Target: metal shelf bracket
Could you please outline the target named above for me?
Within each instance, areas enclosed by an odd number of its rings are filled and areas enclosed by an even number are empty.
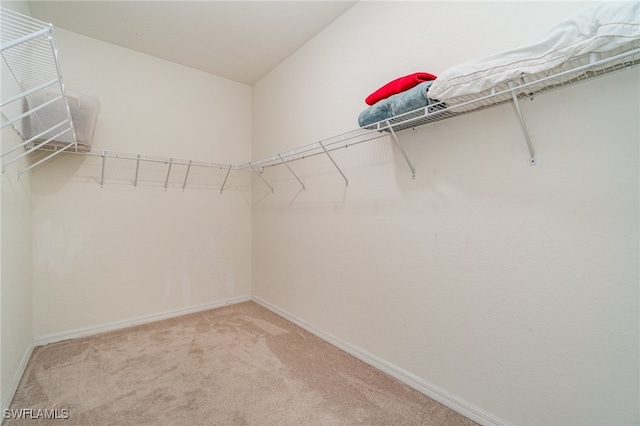
[[[319,142],[319,144],[320,146],[328,157],[339,172],[345,180],[346,185],[347,187],[349,183],[347,178],[334,160],[330,154],[322,143],[323,142]]]
[[[101,172],[100,187],[103,188],[104,188],[104,184],[105,168],[106,157],[105,153],[103,153],[101,163]]]
[[[165,191],[167,190],[168,184],[169,179],[173,162],[173,158],[171,158],[168,163],[167,175],[166,176],[164,187]]]
[[[182,191],[184,191],[187,183],[187,181],[191,167],[192,163],[192,160],[189,160],[189,161],[186,172],[182,188]]]
[[[230,164],[226,174],[224,180],[220,189],[220,194],[222,194],[223,190],[228,178],[232,168],[233,168],[233,165]]]
[[[141,155],[137,155],[136,158],[136,168],[134,180],[134,189],[137,189],[137,185],[139,173],[139,168]]]
[[[519,101],[515,92],[513,82],[509,82],[510,90],[514,104],[520,123],[527,145],[530,154],[530,158],[529,163],[532,166],[537,164],[537,161],[534,148],[529,135],[523,115],[519,105]]]
[[[272,186],[267,182],[260,172],[258,172],[251,162],[249,164],[252,169],[262,180],[270,189],[273,194],[274,190]]]
[[[294,176],[298,181],[301,185],[303,190],[306,190],[305,186],[301,180],[291,168],[281,155],[282,154],[278,154],[278,156],[281,160],[282,162]]]
[[[400,143],[394,130],[389,121],[387,119],[386,123],[389,130],[391,134],[393,140],[403,156],[412,173],[412,179],[416,179],[416,174],[414,166],[413,166],[408,157],[404,149]]]

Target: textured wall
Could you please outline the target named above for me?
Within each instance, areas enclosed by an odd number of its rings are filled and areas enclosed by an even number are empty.
[[[32,345],[32,254],[30,180],[28,174],[24,174],[17,180],[17,169],[29,166],[25,159],[11,165],[1,177],[0,211],[1,227],[0,290],[1,312],[0,318],[1,332],[0,355],[1,371],[2,409],[8,402],[17,385]],[[12,129],[6,128],[2,130],[2,151],[5,151],[23,141]]]
[[[28,173],[17,179],[17,171],[28,166],[27,159],[22,159],[7,168],[6,172],[0,175],[0,312],[0,399],[3,410],[9,404],[24,368],[32,347],[32,252],[30,178]],[[2,130],[1,141],[1,150],[3,154],[23,141],[13,129],[7,127]],[[26,15],[30,13],[26,2],[2,2],[2,7],[6,7]],[[18,110],[9,114],[12,118],[20,113],[20,103],[8,104],[8,108],[17,108]],[[7,82],[11,77],[2,73],[0,81]]]
[[[512,106],[508,105],[401,133],[400,138],[417,170],[416,180],[388,138],[333,153],[349,180],[349,187],[326,157],[307,158],[290,164],[307,186],[305,192],[285,167],[268,168],[263,175],[276,188],[273,195],[259,179],[254,179],[253,241],[253,294],[338,340],[389,362],[496,420],[519,424],[625,424],[638,422],[638,114],[638,69],[541,96],[522,106],[538,156],[538,166],[529,166],[526,145]],[[582,3],[361,2],[254,86],[254,159],[355,129],[366,95],[391,79],[417,71],[437,73],[450,65],[525,44],[561,19],[586,6]]]
[[[251,282],[251,188],[248,173],[232,173],[223,194],[219,192],[226,170],[191,168],[186,191],[181,191],[187,167],[177,165],[172,168],[167,191],[164,187],[168,165],[160,163],[141,163],[138,185],[134,190],[135,161],[107,158],[104,176],[104,188],[99,187],[102,174],[101,157],[63,156],[33,173],[34,295],[34,335],[38,337],[124,321],[139,317],[203,305],[250,294]],[[247,86],[66,31],[56,30],[66,86],[99,98],[102,108],[96,126],[93,148],[140,154],[229,163],[237,163],[249,157],[251,140],[251,88]]]

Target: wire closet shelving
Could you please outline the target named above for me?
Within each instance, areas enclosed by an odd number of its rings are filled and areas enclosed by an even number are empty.
[[[389,136],[402,154],[414,179],[416,171],[400,142],[398,132],[511,102],[514,106],[529,152],[529,164],[535,165],[537,161],[534,146],[529,136],[523,114],[519,105],[521,100],[558,89],[636,67],[640,64],[640,40],[634,40],[612,51],[600,53],[588,53],[565,62],[560,69],[528,81],[521,78],[505,82],[478,96],[460,98],[454,103],[437,103],[332,137],[241,164],[226,164],[90,149],[78,149],[68,102],[65,94],[52,25],[15,13],[2,7],[2,73],[3,79],[2,104],[2,127],[11,126],[22,136],[24,142],[2,154],[2,158],[14,154],[10,161],[3,162],[2,170],[23,157],[35,151],[43,151],[49,154],[26,168],[19,171],[19,175],[62,152],[102,157],[100,183],[103,187],[107,157],[135,161],[134,187],[137,186],[140,162],[165,163],[167,168],[164,184],[165,190],[174,165],[186,166],[182,189],[186,188],[192,166],[227,170],[219,190],[223,191],[231,171],[248,171],[256,174],[273,192],[274,188],[263,176],[264,168],[280,165],[285,165],[305,190],[305,184],[289,164],[294,161],[318,155],[326,155],[348,185],[348,178],[330,153],[336,150]],[[10,77],[10,83],[6,90],[4,80]],[[24,147],[24,152],[16,155],[15,151]],[[50,144],[54,139],[65,143]]]
[[[23,142],[0,154],[3,160],[2,169],[3,173],[8,166],[55,140],[60,148],[18,172],[18,176],[39,165],[56,155],[77,146],[73,122],[61,72],[53,26],[30,17],[2,8],[0,22],[2,27],[0,53],[2,57],[1,75],[2,83],[2,93],[0,107],[3,128],[10,126],[21,136]]]
[[[534,166],[537,162],[534,146],[529,135],[519,101],[526,99],[532,99],[538,95],[621,71],[629,70],[640,65],[640,40],[634,40],[615,50],[599,53],[589,53],[572,59],[564,63],[561,70],[542,76],[530,81],[519,79],[508,81],[491,89],[488,93],[461,98],[454,103],[435,103],[325,140],[309,144],[246,163],[239,167],[258,171],[266,167],[285,164],[304,188],[302,181],[292,170],[288,163],[296,160],[316,155],[327,155],[348,185],[348,179],[331,156],[330,151],[347,147],[389,135],[402,154],[414,179],[416,171],[401,144],[397,132],[429,124],[511,102],[514,106],[530,156],[529,164]],[[265,182],[273,192],[272,187]]]

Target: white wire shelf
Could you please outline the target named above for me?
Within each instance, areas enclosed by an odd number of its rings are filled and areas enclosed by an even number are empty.
[[[3,174],[7,167],[52,141],[59,143],[60,148],[41,160],[19,171],[18,176],[39,165],[61,152],[77,147],[75,132],[68,101],[65,92],[52,25],[4,8],[0,8],[0,22],[2,27],[0,53],[2,57],[1,73],[2,89],[0,107],[3,128],[11,126],[22,138],[23,142],[5,152],[0,153]]]
[[[415,170],[399,142],[396,132],[433,123],[477,111],[511,102],[515,104],[530,155],[530,165],[536,165],[535,151],[527,131],[523,116],[518,104],[519,100],[529,98],[565,87],[580,83],[617,72],[631,69],[640,65],[640,40],[635,40],[615,50],[596,54],[590,53],[573,59],[564,63],[560,71],[555,73],[536,77],[532,80],[520,79],[507,82],[494,88],[487,93],[462,99],[454,104],[437,103],[412,111],[318,142],[312,143],[243,164],[239,168],[258,170],[267,167],[285,164],[304,188],[304,184],[288,165],[289,162],[321,154],[328,155],[348,185],[348,179],[330,155],[331,151],[390,135],[392,140],[397,144],[415,179]]]
[[[495,87],[488,93],[475,97],[470,96],[454,104],[445,105],[445,103],[436,104],[397,116],[391,119],[376,123],[372,126],[380,130],[384,130],[390,125],[397,131],[438,121],[514,101],[513,94],[518,99],[526,99],[562,88],[584,82],[620,71],[627,70],[640,65],[640,41],[636,40],[616,50],[598,54],[592,53],[578,57],[564,63],[562,71],[537,78],[533,80],[513,80]]]
[[[530,164],[536,164],[536,157],[519,104],[520,100],[617,72],[640,66],[640,41],[636,40],[609,52],[586,54],[567,61],[559,69],[547,74],[507,81],[482,94],[457,99],[456,103],[437,103],[332,137],[238,165],[198,161],[109,151],[78,149],[69,107],[65,93],[51,25],[16,13],[2,8],[2,127],[11,126],[22,136],[24,142],[2,155],[3,159],[23,146],[27,150],[3,163],[3,172],[8,165],[36,150],[49,153],[46,157],[19,172],[19,175],[62,152],[102,157],[102,175],[100,181],[102,187],[107,158],[116,158],[135,161],[134,187],[137,183],[139,166],[143,162],[162,163],[167,165],[165,190],[173,165],[186,166],[183,189],[187,184],[191,167],[215,168],[227,171],[219,191],[223,192],[230,171],[254,171],[273,192],[273,187],[267,182],[262,172],[266,167],[285,165],[305,190],[304,184],[290,166],[290,162],[318,155],[326,155],[349,185],[348,179],[330,153],[336,150],[389,136],[401,152],[414,177],[415,169],[399,141],[397,132],[429,124],[503,104],[513,102],[525,137],[530,155]],[[65,141],[61,144],[51,145],[50,140]]]
[[[151,162],[167,164],[166,186],[172,165],[184,165],[188,167],[184,179],[183,190],[189,174],[189,167],[204,167],[221,169],[227,171],[225,178],[219,191],[223,192],[229,172],[236,170],[255,172],[273,192],[274,189],[264,177],[262,171],[268,167],[285,165],[305,190],[304,181],[290,168],[290,162],[318,155],[327,155],[348,185],[348,179],[331,155],[333,151],[389,136],[402,153],[415,178],[415,170],[398,139],[396,132],[425,125],[511,102],[515,103],[530,153],[530,163],[535,165],[535,153],[518,106],[518,100],[528,98],[616,72],[627,70],[640,65],[640,42],[636,41],[615,52],[610,52],[599,58],[592,54],[577,58],[565,64],[561,72],[546,76],[530,81],[513,81],[505,83],[504,87],[494,88],[490,93],[449,105],[443,103],[430,105],[413,111],[332,137],[238,165],[197,161],[155,156],[132,154],[98,150],[85,151],[79,150],[78,154],[101,156],[103,160],[101,184],[104,180],[105,158],[118,158],[136,161],[136,176],[140,162]]]
[[[236,165],[201,161],[159,156],[127,153],[103,150],[97,150],[77,149],[79,150],[66,152],[66,154],[73,154],[98,157],[102,157],[100,181],[100,186],[104,187],[106,169],[110,166],[107,162],[107,158],[114,159],[127,160],[135,162],[135,174],[132,181],[134,188],[138,186],[140,167],[141,163],[156,163],[166,165],[166,174],[164,180],[164,189],[167,189],[170,177],[175,166],[184,166],[185,170],[182,183],[182,191],[187,187],[190,174],[192,168],[201,168],[222,170],[226,171],[225,176],[220,188],[221,194],[224,190],[231,171],[245,171]],[[42,151],[57,152],[61,149],[52,145],[45,145],[38,150]]]

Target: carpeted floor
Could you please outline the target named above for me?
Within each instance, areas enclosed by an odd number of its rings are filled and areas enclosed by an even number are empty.
[[[410,424],[433,425],[471,425],[475,423],[331,345],[253,302],[248,302],[85,338],[60,342],[35,349],[10,408],[15,410],[32,409],[24,412],[28,419],[6,419],[4,425],[28,424],[119,425],[397,425]],[[44,420],[46,416],[69,417],[63,420]]]

